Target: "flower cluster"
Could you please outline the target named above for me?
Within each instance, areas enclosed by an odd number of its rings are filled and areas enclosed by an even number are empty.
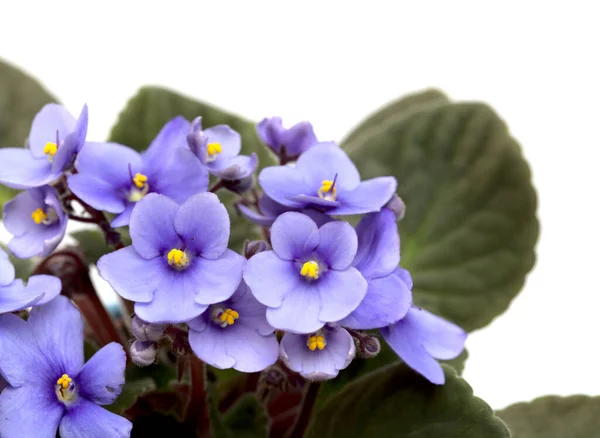
[[[256,155],[240,155],[243,138],[226,124],[203,129],[200,118],[190,121],[178,116],[166,124],[142,154],[122,144],[87,141],[87,106],[76,121],[61,105],[45,105],[33,122],[27,148],[0,149],[0,183],[23,191],[4,206],[4,227],[14,236],[7,246],[16,257],[49,256],[63,240],[68,219],[98,223],[115,249],[98,260],[99,273],[123,299],[135,303],[132,329],[135,339],[128,353],[138,366],[155,363],[161,339],[172,329],[184,334],[190,352],[213,367],[249,372],[263,371],[280,360],[291,370],[313,381],[333,378],[357,356],[372,357],[380,348],[374,329],[407,364],[435,384],[444,384],[444,374],[436,359],[452,359],[462,352],[466,335],[459,327],[413,305],[411,275],[400,266],[400,240],[397,223],[404,216],[404,205],[396,193],[397,181],[389,175],[362,181],[357,168],[336,143],[319,141],[307,121],[285,129],[280,118],[265,119],[256,126],[261,141],[279,158],[280,165],[263,168],[255,179],[259,163]],[[0,396],[0,429],[7,437],[20,436],[23,427],[39,431],[38,436],[54,436],[58,427],[61,436],[127,436],[132,425],[97,406],[114,401],[124,380],[125,354],[119,345],[108,344],[83,366],[82,345],[83,326],[78,312],[65,297],[56,297],[62,287],[57,277],[32,275],[26,284],[14,278],[14,270],[5,253],[0,251],[0,314],[0,364],[0,372],[9,385]],[[229,248],[231,225],[229,214],[215,191],[227,189],[238,194],[237,212],[262,229],[266,240],[247,242],[242,256]],[[129,226],[130,247],[113,241],[115,228]],[[26,322],[10,312],[35,306]],[[363,215],[355,227],[343,218]]]

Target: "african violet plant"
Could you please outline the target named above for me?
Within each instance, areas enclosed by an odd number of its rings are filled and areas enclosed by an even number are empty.
[[[12,237],[0,257],[0,373],[4,380],[0,401],[0,436],[5,437],[119,437],[136,436],[293,437],[312,436],[509,437],[509,429],[459,376],[466,358],[466,333],[484,326],[507,308],[534,262],[534,246],[537,239],[536,200],[527,165],[502,121],[485,104],[453,103],[439,91],[425,91],[394,102],[361,123],[340,145],[318,137],[308,121],[287,127],[275,116],[256,124],[159,88],[144,88],[127,105],[107,142],[94,142],[87,134],[88,123],[93,123],[93,107],[72,115],[32,80],[9,66],[0,67],[0,193],[4,206],[3,225]],[[120,305],[105,308],[89,275],[94,266],[119,297]],[[64,243],[68,222],[84,222],[88,228],[71,233],[73,243]],[[521,424],[507,411],[508,424]]]

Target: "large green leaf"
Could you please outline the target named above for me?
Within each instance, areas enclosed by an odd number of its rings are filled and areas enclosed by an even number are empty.
[[[403,364],[389,366],[361,378],[347,385],[345,389],[331,399],[313,419],[306,436],[310,437],[347,438],[393,437],[400,438],[430,438],[449,437],[472,438],[509,438],[510,434],[506,426],[492,411],[486,403],[473,395],[471,387],[449,366],[443,365],[446,377],[445,385],[433,385]]]
[[[206,128],[219,124],[226,124],[241,134],[242,140],[242,154],[249,155],[254,152],[258,155],[261,168],[274,163],[273,157],[266,147],[262,145],[257,135],[254,123],[243,118],[226,112],[209,104],[196,101],[169,90],[153,87],[144,87],[129,102],[119,117],[118,123],[113,127],[110,140],[127,145],[141,151],[146,149],[163,125],[172,118],[181,115],[190,120],[202,115],[202,125]],[[256,227],[239,216],[232,203],[235,198],[233,194],[219,192],[219,196],[228,209],[232,224],[230,242],[230,248],[240,252],[245,238],[258,238]]]
[[[96,264],[102,256],[111,252],[114,250],[106,242],[104,234],[100,231],[96,229],[84,229],[71,233],[71,236],[76,240],[84,254],[86,261],[91,264]],[[121,240],[125,246],[130,245],[131,241],[128,233],[125,228],[122,228],[117,231],[121,233]]]
[[[347,135],[342,142],[347,153],[352,153],[352,147],[361,148],[364,142],[359,139],[364,135],[371,135],[382,130],[391,118],[397,122],[401,119],[405,119],[415,114],[435,108],[435,107],[449,103],[449,100],[445,94],[438,90],[431,89],[405,96],[390,103],[364,120]]]
[[[229,436],[237,438],[258,438],[267,437],[267,431],[268,419],[264,408],[253,394],[246,394],[235,403],[227,413],[223,416],[223,423],[229,432]]]
[[[32,120],[45,104],[55,102],[55,98],[51,95],[34,79],[22,71],[6,63],[0,62],[0,147],[19,147],[24,146],[29,132]]]
[[[469,331],[482,327],[504,311],[521,288],[526,274],[532,268],[535,259],[534,248],[538,235],[538,222],[536,216],[536,194],[532,186],[530,171],[518,145],[503,122],[488,106],[478,103],[449,103],[439,93],[426,92],[421,99],[411,96],[414,107],[398,101],[382,111],[382,117],[373,117],[357,128],[343,144],[358,167],[364,179],[391,174],[398,179],[398,192],[407,205],[406,215],[400,226],[402,242],[402,265],[411,271],[414,282],[414,301],[418,304],[453,321]]]
[[[152,378],[147,377],[139,380],[128,381],[123,385],[121,393],[114,403],[106,407],[108,410],[114,413],[121,414],[128,408],[133,405],[140,396],[155,389],[155,384]]]
[[[31,273],[33,269],[33,263],[32,259],[21,259],[17,258],[9,251],[7,246],[3,244],[0,244],[0,248],[6,252],[9,256],[9,260],[13,265],[15,269],[15,277],[22,279],[27,279]]]
[[[600,436],[600,397],[592,397],[580,395],[575,395],[570,397],[548,396],[542,397],[528,403],[518,403],[496,413],[508,424],[514,438],[591,438]]]
[[[368,359],[356,358],[352,362],[347,368],[341,371],[335,379],[325,381],[321,386],[317,401],[317,407],[322,407],[334,395],[343,389],[350,382],[362,376],[389,365],[402,363],[402,361],[398,356],[386,343],[382,341],[380,353],[373,358]],[[462,374],[468,355],[466,348],[458,357],[452,360],[443,362],[453,367],[458,374]]]
[[[19,147],[24,146],[29,132],[31,123],[34,117],[45,104],[57,101],[38,82],[22,71],[10,65],[0,61],[0,147]],[[18,191],[0,185],[0,219],[2,215],[2,206],[15,195]]]

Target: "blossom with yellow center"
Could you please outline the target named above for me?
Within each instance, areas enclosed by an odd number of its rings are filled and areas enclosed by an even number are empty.
[[[326,341],[324,336],[320,335],[313,335],[308,338],[307,343],[309,350],[314,351],[317,349],[322,350],[324,349],[326,345]]]
[[[300,272],[302,276],[306,277],[311,280],[314,280],[319,278],[320,270],[318,263],[315,261],[308,261],[303,264]]]
[[[43,152],[46,156],[47,156],[48,160],[52,162],[53,158],[56,154],[58,147],[57,143],[51,142],[47,142],[44,147]]]
[[[236,311],[232,309],[228,308],[221,313],[218,318],[221,323],[221,327],[225,327],[229,325],[233,325],[235,322],[239,317],[239,313]]]
[[[183,251],[179,249],[171,249],[168,254],[167,257],[169,265],[178,270],[183,270],[189,266],[190,260],[187,254]]]
[[[39,208],[32,212],[31,217],[34,222],[39,225],[47,221],[48,217],[47,215],[42,208]]]
[[[323,199],[330,201],[336,201],[337,189],[335,186],[335,179],[333,180],[323,180],[320,188],[318,191],[318,196]]]

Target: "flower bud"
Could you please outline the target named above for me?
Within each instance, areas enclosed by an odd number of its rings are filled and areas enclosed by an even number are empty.
[[[156,361],[157,351],[157,345],[155,342],[147,341],[143,341],[135,340],[130,347],[130,351],[132,362],[141,367],[148,366],[152,364]]]
[[[248,191],[253,187],[254,183],[254,179],[252,173],[251,175],[244,177],[240,179],[235,179],[231,180],[223,179],[222,183],[225,188],[233,192],[238,194],[242,194]],[[239,171],[235,169],[232,171],[232,175],[235,176],[235,173]]]
[[[146,322],[142,320],[135,314],[132,319],[131,328],[132,326],[132,332],[136,339],[140,341],[159,341],[162,337],[166,329],[166,325],[162,324],[151,324]]]
[[[405,202],[404,204],[403,200],[395,193],[385,206],[394,212],[397,221],[401,221],[404,218],[406,209]]]
[[[366,359],[375,357],[381,350],[381,346],[380,342],[378,338],[374,336],[363,336],[359,341],[360,356]]]
[[[248,259],[257,254],[266,251],[270,249],[268,244],[266,242],[259,240],[254,241],[246,241],[244,248],[244,256]]]

